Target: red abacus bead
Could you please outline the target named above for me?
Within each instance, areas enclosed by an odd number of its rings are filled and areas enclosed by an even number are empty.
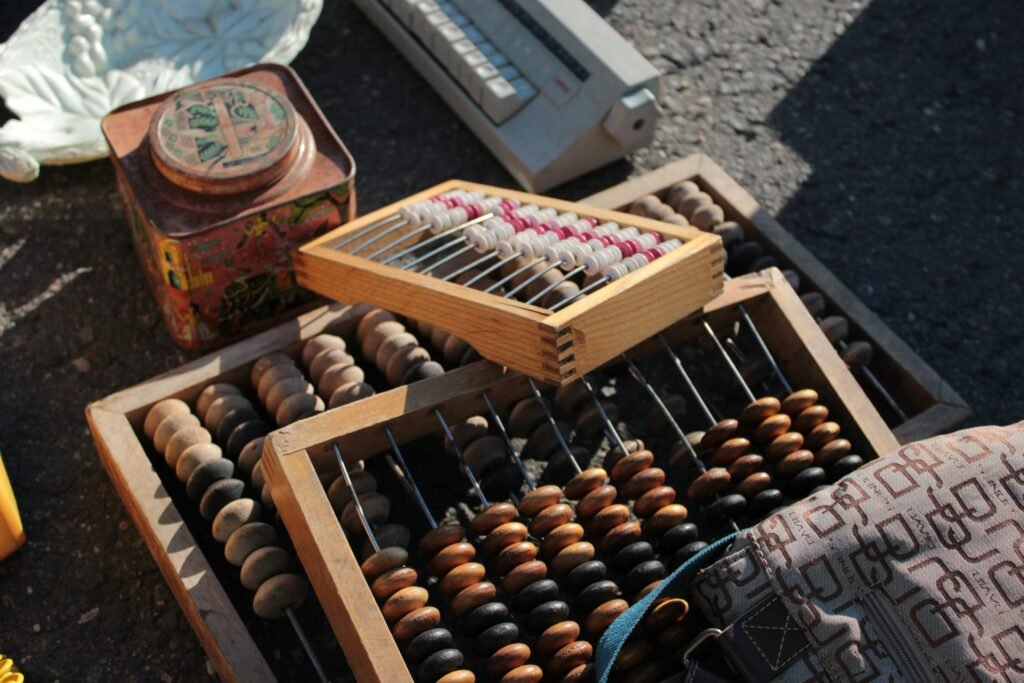
[[[583,218],[583,220],[589,223],[592,227],[597,225],[598,224],[598,220],[596,218],[592,217],[587,217]]]
[[[617,245],[624,259],[625,258],[631,256],[639,251],[639,245],[634,241],[628,240],[623,242],[622,242]]]

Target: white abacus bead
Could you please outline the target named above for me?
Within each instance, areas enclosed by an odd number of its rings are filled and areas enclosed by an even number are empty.
[[[522,243],[523,251],[524,255],[532,258],[536,258],[542,256],[549,246],[557,242],[558,240],[557,236],[552,233],[547,233],[543,235],[525,239]]]
[[[651,261],[642,253],[637,253],[621,261],[633,270],[637,269],[649,263]]]
[[[486,230],[473,233],[467,239],[475,250],[482,253],[494,249],[499,240],[498,235],[493,231]]]
[[[635,227],[631,226],[623,229],[618,233],[615,236],[623,240],[628,239],[633,239],[641,234],[639,230]]]
[[[584,219],[580,219],[568,225],[568,227],[572,227],[582,233],[583,232],[590,231],[592,227],[590,223]]]
[[[611,265],[603,271],[603,276],[612,281],[616,280],[631,272],[625,263],[620,262]]]
[[[582,265],[587,275],[593,275],[604,270],[613,264],[622,261],[622,255],[618,248],[613,245],[606,248],[595,251],[584,258]]]
[[[495,250],[500,259],[506,259],[521,254],[521,249],[520,245],[508,240],[497,241]]]
[[[646,233],[632,239],[638,243],[643,250],[654,248],[658,244],[658,240],[653,233]]]
[[[598,235],[602,236],[618,232],[621,229],[618,223],[612,222],[607,222],[592,228],[592,232]]]
[[[672,239],[662,243],[656,247],[662,255],[664,255],[681,247],[684,244],[678,239]]]
[[[585,258],[594,252],[586,245],[574,240],[567,240],[565,244],[561,266],[562,270],[567,272],[575,268],[581,267]]]
[[[474,202],[482,200],[486,197],[485,193],[481,191],[475,190],[467,192],[460,197],[467,203]]]

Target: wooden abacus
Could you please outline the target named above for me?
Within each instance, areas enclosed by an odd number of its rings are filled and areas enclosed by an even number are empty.
[[[725,292],[703,309],[629,351],[620,364],[641,385],[659,427],[675,433],[672,457],[655,458],[668,452],[622,433],[614,412],[629,408],[608,399],[583,376],[544,398],[547,387],[488,363],[474,363],[429,380],[386,392],[283,428],[266,438],[262,461],[267,484],[340,644],[360,681],[472,681],[474,669],[489,679],[536,681],[546,674],[556,680],[581,680],[589,674],[593,644],[610,622],[662,578],[670,567],[702,549],[713,528],[758,516],[897,447],[897,442],[782,274],[774,270],[728,282]],[[747,376],[727,362],[749,399],[736,420],[717,419],[698,389],[693,397],[713,424],[702,433],[682,432],[679,395],[664,395],[651,384],[637,363],[669,350],[669,358],[691,389],[699,366],[672,349],[706,334],[726,360],[739,351],[736,332],[748,319],[780,368],[776,378]],[[412,534],[390,532],[384,544],[375,540],[393,512],[414,507],[392,505],[378,490],[380,477],[346,475],[347,469],[378,464],[385,459],[384,475],[402,482],[432,528],[418,544],[427,569],[439,582],[422,581],[411,549],[387,547],[394,538],[407,542]],[[415,482],[446,461],[475,491],[468,504],[479,509],[466,524],[436,523],[427,499],[440,494]],[[682,647],[690,635],[684,600],[661,609],[657,642],[666,647]],[[756,399],[750,386],[759,380],[787,382],[804,389]],[[602,432],[610,439],[602,468],[589,465],[591,453],[581,446]],[[631,665],[650,676],[660,665],[641,644]],[[325,490],[320,475],[338,468],[347,486]],[[494,492],[517,489],[525,481],[527,494],[497,503]],[[545,463],[546,486],[534,480],[536,462]],[[418,439],[431,455],[411,458]],[[681,485],[669,484],[684,465]],[[765,455],[749,452],[754,443]],[[618,372],[611,364],[601,374]]]
[[[772,266],[783,268],[804,301],[836,345],[902,444],[944,433],[963,424],[972,412],[964,399],[827,268],[713,160],[702,154],[694,154],[580,200],[584,204],[646,215],[684,225],[688,223],[722,236],[728,256],[726,272],[734,276]]]
[[[550,383],[565,383],[603,363],[681,317],[697,310],[721,291],[721,240],[702,231],[520,192],[452,180],[364,216],[302,247],[294,256],[298,280],[304,287],[339,301],[367,301],[443,329],[463,339],[485,358]]]

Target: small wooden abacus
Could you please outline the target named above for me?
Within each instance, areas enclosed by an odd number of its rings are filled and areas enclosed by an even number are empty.
[[[731,281],[721,297],[597,371],[554,390],[488,363],[474,363],[429,380],[386,392],[283,428],[266,438],[261,462],[268,487],[346,657],[360,681],[585,680],[590,674],[594,644],[611,622],[680,563],[699,551],[724,530],[748,524],[896,447],[896,440],[780,272],[772,270]],[[685,599],[660,605],[648,631],[652,642],[632,645],[624,676],[658,680],[670,672],[657,649],[680,649],[694,634]],[[325,490],[322,475],[339,471],[342,477]],[[768,374],[752,357],[762,353],[771,358]]]
[[[302,247],[294,257],[300,285],[339,301],[367,301],[454,333],[487,359],[556,385],[568,382],[702,306],[721,291],[722,260],[721,239],[699,230],[529,194],[452,180],[364,216]]]

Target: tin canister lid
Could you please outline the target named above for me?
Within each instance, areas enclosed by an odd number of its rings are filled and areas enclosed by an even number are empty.
[[[284,94],[240,79],[222,79],[179,91],[163,103],[150,122],[148,137],[152,160],[162,175],[175,184],[193,192],[221,195],[252,191],[273,183],[286,174],[300,149],[296,111]]]

